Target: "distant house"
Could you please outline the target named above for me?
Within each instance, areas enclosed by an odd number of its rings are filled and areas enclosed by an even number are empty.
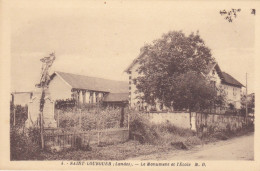
[[[241,101],[241,89],[243,86],[242,84],[230,75],[224,72],[222,72],[218,64],[216,63],[210,63],[204,73],[201,73],[205,76],[209,77],[212,83],[213,84],[217,87],[223,88],[225,92],[228,104],[226,105],[230,104],[234,105],[234,108],[239,109],[241,108],[240,99]],[[149,56],[146,56],[143,52],[126,68],[125,72],[128,73],[129,79],[129,103],[131,107],[131,108],[140,109],[143,104],[137,97],[142,95],[136,93],[137,88],[136,87],[133,81],[133,80],[139,76],[139,74],[136,70],[140,67],[139,60],[141,58],[146,58]],[[156,110],[162,110],[163,108],[164,107],[160,107],[160,104],[156,104]]]
[[[105,94],[103,101],[103,103],[107,106],[123,106],[121,105],[125,106],[127,103],[128,105],[128,93],[110,93],[106,95]]]
[[[227,106],[231,104],[233,105],[235,109],[241,109],[241,93],[243,85],[228,73],[222,71],[217,63],[214,63],[210,64],[207,70],[204,74],[208,77],[209,77],[212,83],[213,84],[217,87],[223,89],[226,95],[227,105]]]
[[[34,92],[12,92],[11,95],[12,100],[11,98],[11,100],[14,105],[19,105],[24,106],[28,105],[28,104],[30,101],[32,97],[33,93]]]
[[[72,98],[76,99],[77,102],[81,104],[94,104],[103,101],[108,104],[115,103],[125,103],[128,99],[128,83],[123,81],[117,81],[105,79],[86,76],[68,73],[60,72],[56,71],[51,75],[51,79],[48,85],[48,90],[50,94],[52,100],[68,99]]]

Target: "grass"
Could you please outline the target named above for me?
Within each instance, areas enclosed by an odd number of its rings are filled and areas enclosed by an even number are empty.
[[[38,152],[38,156],[34,158],[28,160],[124,160],[126,159],[144,155],[148,155],[156,153],[160,153],[179,150],[188,150],[193,148],[194,146],[211,142],[215,142],[219,140],[223,140],[237,136],[241,136],[249,132],[255,131],[253,126],[249,126],[245,129],[235,132],[230,131],[215,133],[205,137],[199,138],[195,132],[188,129],[179,128],[169,123],[159,124],[156,125],[149,122],[149,120],[143,113],[138,113],[131,116],[130,125],[130,140],[124,143],[113,144],[102,146],[91,146],[90,149],[86,150],[69,149],[54,153],[45,151]]]
[[[166,124],[155,125],[148,122],[139,118],[135,118],[135,119],[131,121],[130,130],[130,140],[124,143],[115,144],[104,146],[92,146],[90,151],[77,150],[67,149],[69,150],[53,153],[43,152],[39,155],[46,160],[123,160],[134,157],[156,153],[164,152],[181,149],[187,149],[191,148],[195,145],[201,144],[202,142],[196,135],[195,133],[188,129],[184,129],[178,128],[168,123]],[[134,134],[139,134],[143,138],[138,137],[134,138]]]
[[[142,155],[147,155],[158,152],[163,152],[168,151],[173,149],[172,147],[168,146],[162,146],[147,144],[142,144],[137,141],[135,141],[131,140],[124,143],[116,144],[102,147],[94,146],[93,146],[91,151],[73,150],[68,150],[55,153],[53,153],[43,152],[39,155],[46,160],[123,160],[132,157],[134,157]]]
[[[132,158],[140,156],[166,152],[180,150],[188,150],[193,148],[197,145],[218,141],[222,138],[219,138],[215,135],[209,136],[211,137],[201,139],[194,135],[190,132],[185,134],[180,128],[176,128],[175,133],[164,131],[161,135],[160,133],[160,138],[153,142],[147,143],[142,143],[137,140],[130,140],[124,143],[115,144],[104,146],[91,146],[91,150],[89,151],[70,149],[65,150],[60,152],[52,153],[44,151],[40,152],[38,157],[33,159],[34,160],[95,160],[125,160],[129,158]],[[252,131],[252,129],[247,129],[231,135],[223,134],[229,138],[236,136],[240,136]],[[159,125],[155,130],[160,129],[164,129],[166,128]],[[182,145],[185,145],[186,148],[182,148]]]

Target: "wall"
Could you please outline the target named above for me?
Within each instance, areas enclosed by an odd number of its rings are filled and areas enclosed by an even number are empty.
[[[222,86],[226,94],[227,102],[230,103],[234,104],[236,109],[240,109],[241,107],[241,88],[240,88],[233,86],[225,84],[222,84]]]
[[[19,105],[23,106],[28,105],[29,101],[30,103],[31,95],[33,93],[28,92],[30,93],[13,93],[14,99],[14,105]]]
[[[56,75],[51,81],[49,85],[49,89],[48,89],[50,93],[51,99],[54,101],[58,99],[66,99],[71,98],[71,93],[72,95],[71,88],[65,81],[64,81],[58,76]]]
[[[199,132],[205,132],[210,133],[224,131],[228,130],[235,131],[240,129],[244,127],[246,122],[245,123],[245,118],[244,116],[230,115],[209,114],[205,114],[197,113],[195,117],[196,117],[196,130]]]
[[[175,113],[151,113],[147,114],[150,121],[156,124],[165,123],[165,122],[169,122],[180,128],[190,129],[199,132],[206,132],[210,133],[215,132],[228,130],[235,131],[240,129],[244,127],[245,125],[245,117],[243,116],[232,115],[216,114],[210,114],[192,113],[190,119],[190,114],[188,113],[181,112],[177,112]]]
[[[137,71],[136,72],[137,68],[138,70],[139,64],[135,64],[132,68],[131,70],[131,74],[129,74],[129,91],[130,105],[132,108],[136,107],[137,102],[138,104],[138,99],[136,99],[136,98],[138,94],[135,93],[135,92],[137,89],[134,83],[133,84],[133,79],[137,78],[139,75]]]
[[[191,129],[190,118],[190,114],[188,113],[182,112],[178,112],[176,113],[149,113],[148,116],[149,120],[154,123],[158,124],[163,123],[168,121],[169,122],[173,124],[178,127]]]

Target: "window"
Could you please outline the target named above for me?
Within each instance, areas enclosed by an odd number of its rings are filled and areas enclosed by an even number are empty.
[[[233,95],[236,96],[237,95],[236,90],[236,88],[233,88]]]
[[[210,83],[213,89],[214,88],[215,90],[216,86],[216,81],[210,81]]]
[[[212,70],[212,75],[215,75],[215,70]]]

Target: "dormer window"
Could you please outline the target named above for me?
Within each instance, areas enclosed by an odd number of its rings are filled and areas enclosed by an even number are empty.
[[[212,75],[215,75],[215,70],[212,70]]]

